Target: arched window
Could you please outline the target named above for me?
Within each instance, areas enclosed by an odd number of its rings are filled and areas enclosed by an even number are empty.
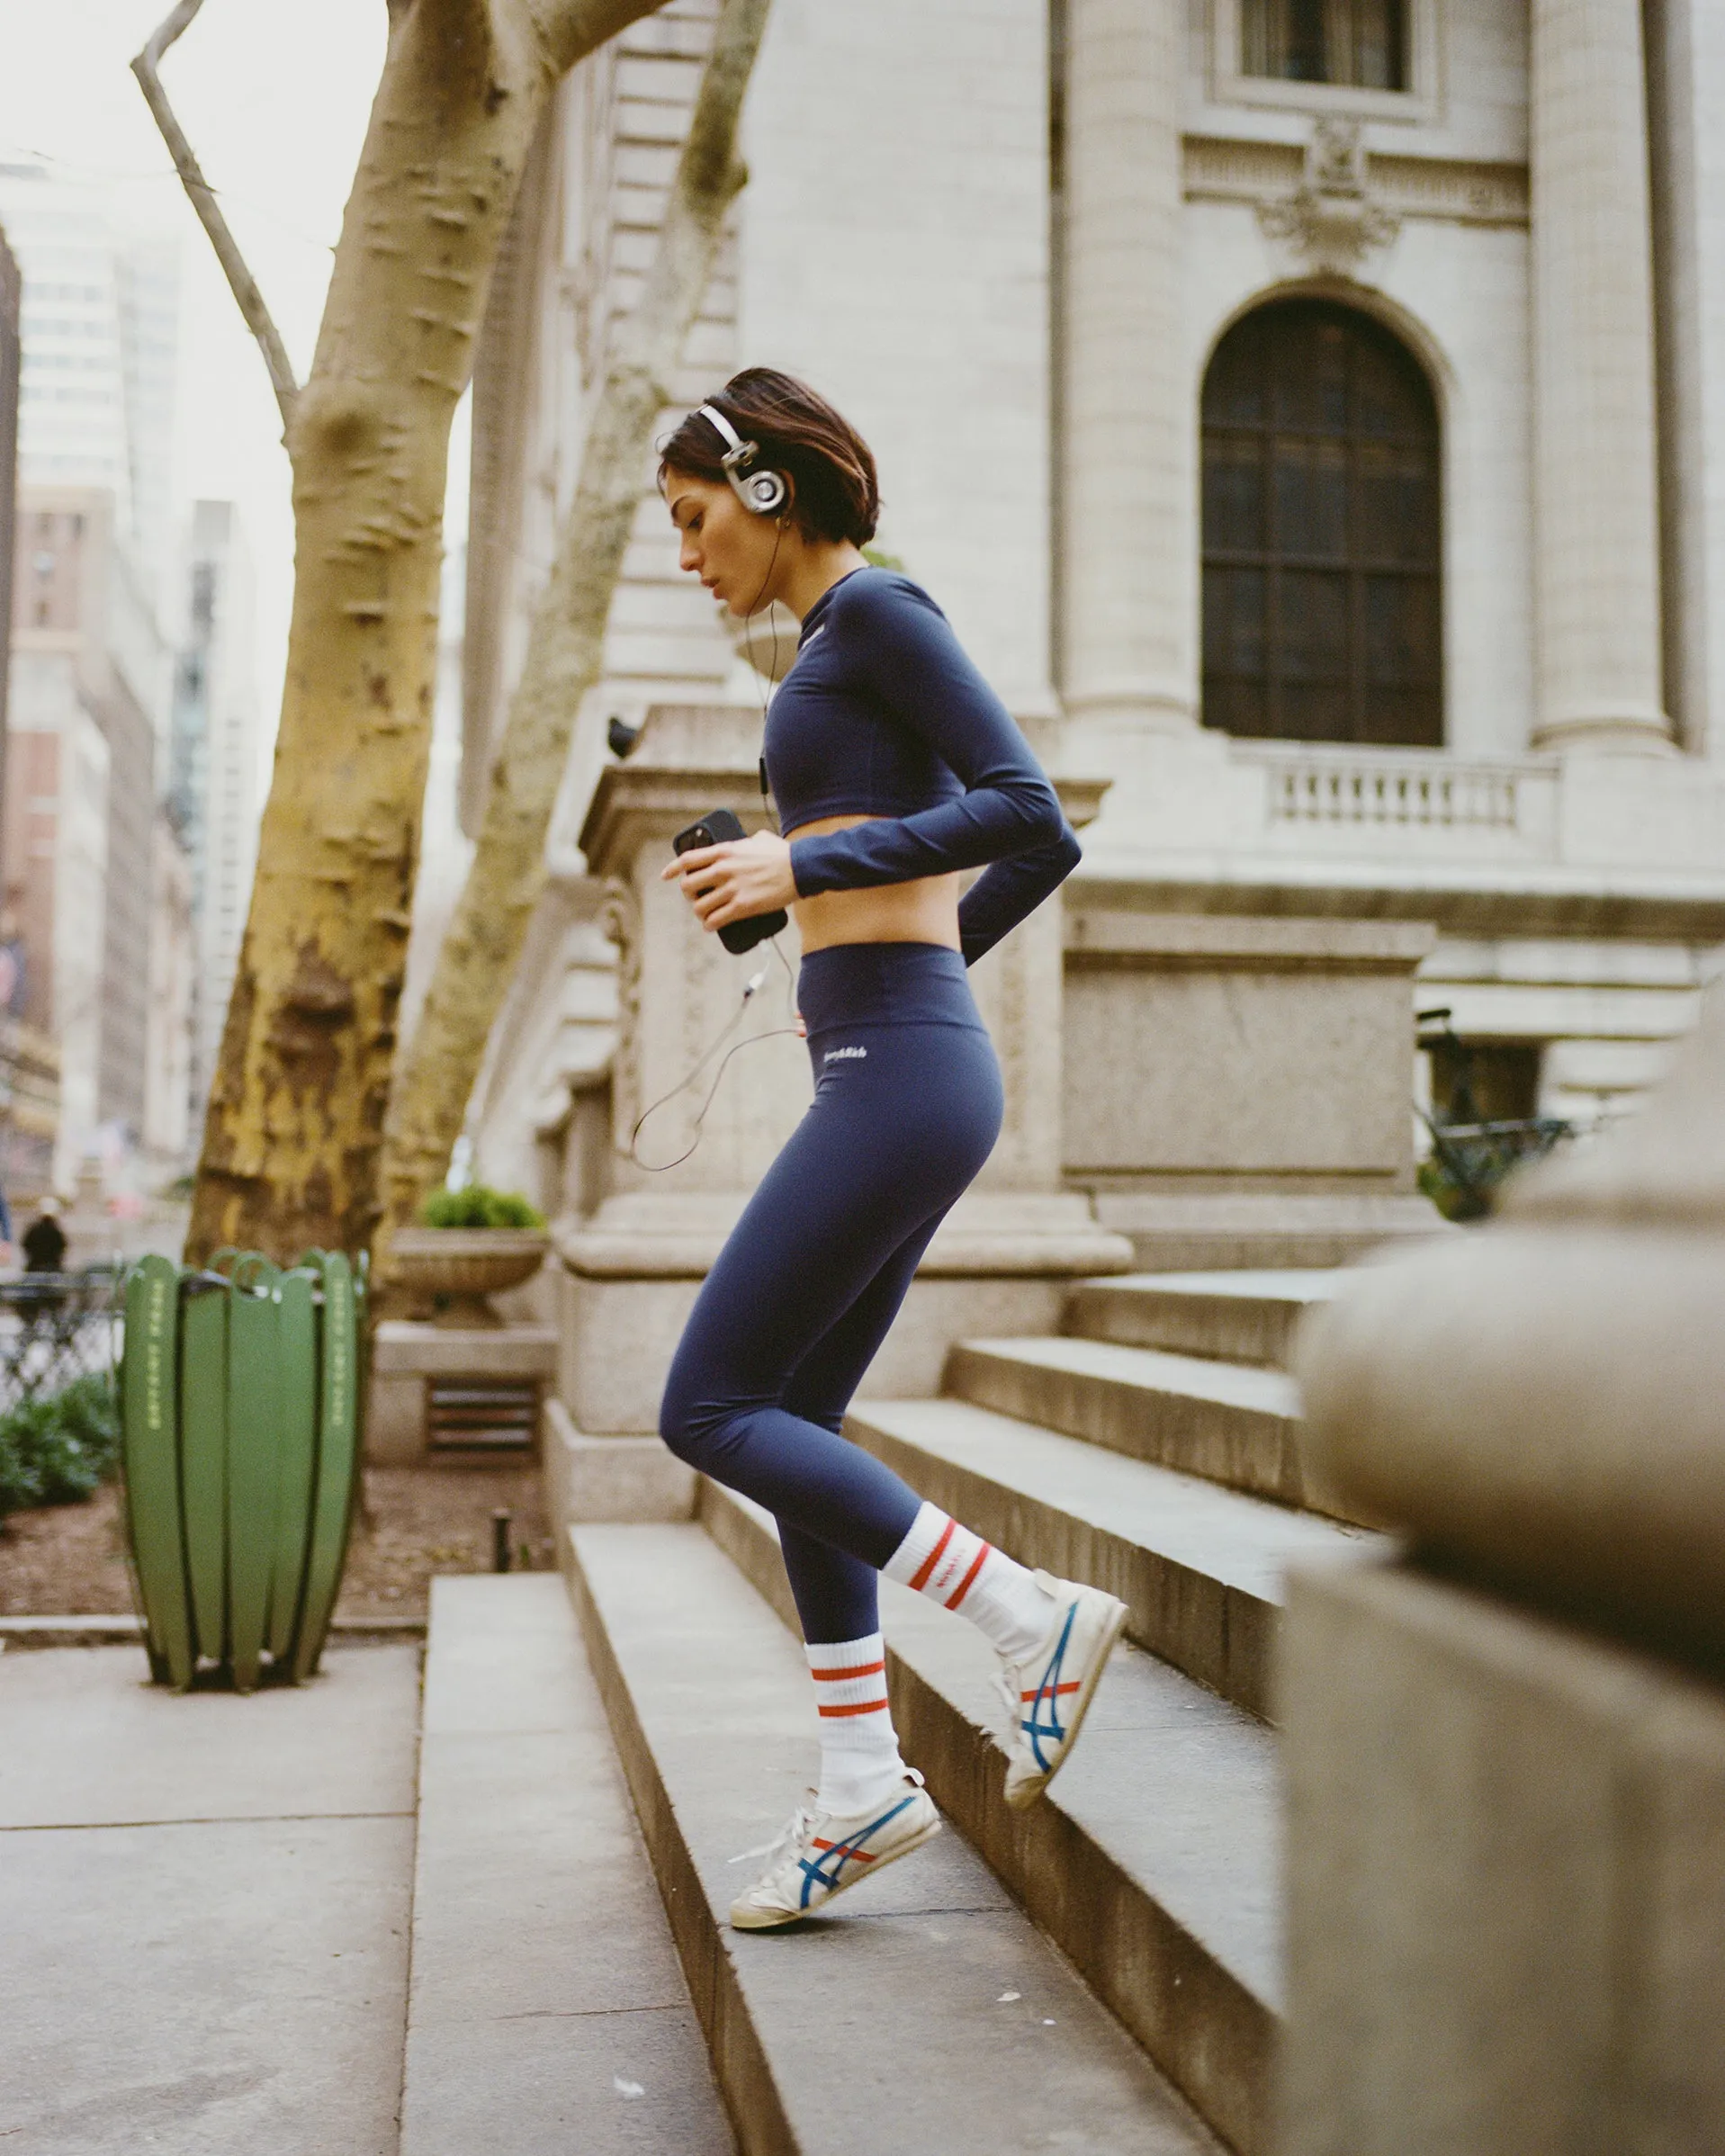
[[[1202,400],[1203,715],[1206,723],[1238,736],[1428,746],[1442,744],[1439,426],[1434,399],[1424,369],[1396,337],[1370,318],[1330,301],[1294,299],[1269,302],[1242,319],[1220,341],[1206,375]]]

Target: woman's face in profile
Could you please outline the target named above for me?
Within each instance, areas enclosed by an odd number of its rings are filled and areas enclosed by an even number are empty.
[[[698,577],[734,615],[744,616],[766,601],[765,583],[772,570],[776,544],[786,536],[771,517],[759,517],[745,509],[727,483],[670,471],[666,473],[665,494],[670,515],[680,534],[679,568]]]

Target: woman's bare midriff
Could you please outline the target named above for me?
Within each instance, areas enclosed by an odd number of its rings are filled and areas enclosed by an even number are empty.
[[[956,872],[903,883],[823,893],[795,903],[793,909],[804,953],[836,945],[871,942],[927,942],[960,949],[957,913],[961,878]],[[805,822],[789,834],[792,843],[880,819],[864,814],[839,814]]]

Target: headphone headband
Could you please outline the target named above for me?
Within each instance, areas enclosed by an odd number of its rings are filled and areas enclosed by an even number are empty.
[[[744,444],[727,418],[712,404],[703,404],[698,409],[697,416],[705,418],[720,436],[731,455],[742,452],[758,452],[756,444]]]

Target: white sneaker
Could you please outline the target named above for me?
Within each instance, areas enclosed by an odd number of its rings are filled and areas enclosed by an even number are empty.
[[[1008,1804],[1021,1809],[1038,1796],[1066,1758],[1080,1729],[1099,1679],[1128,1616],[1126,1604],[1101,1590],[1037,1571],[1037,1583],[1058,1600],[1058,1613],[1044,1643],[1022,1662],[1002,1662],[1000,1683],[1010,1717],[1006,1736],[1008,1764],[1004,1793]]]
[[[729,1918],[733,1928],[748,1930],[779,1927],[812,1914],[832,1898],[925,1843],[940,1830],[940,1818],[917,1772],[908,1769],[902,1787],[886,1802],[855,1815],[839,1815],[818,1809],[800,1809],[766,1853],[770,1860],[763,1876],[732,1904]]]

